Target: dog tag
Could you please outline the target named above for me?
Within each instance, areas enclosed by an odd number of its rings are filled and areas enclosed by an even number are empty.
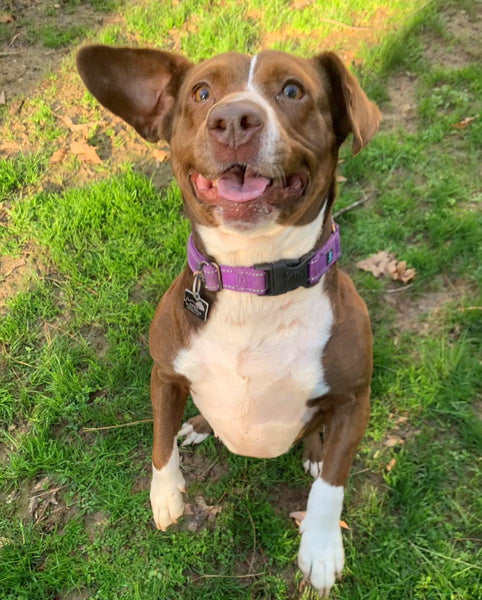
[[[209,303],[203,299],[202,299],[200,295],[188,289],[185,290],[183,305],[186,309],[192,313],[201,320],[205,322],[207,320],[209,305]]]

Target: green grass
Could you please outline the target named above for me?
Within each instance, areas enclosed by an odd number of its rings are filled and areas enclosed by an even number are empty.
[[[176,183],[160,189],[136,167],[125,163],[110,176],[103,166],[94,182],[76,188],[65,183],[78,163],[66,160],[53,186],[48,158],[58,137],[56,81],[31,101],[28,128],[39,150],[0,161],[0,254],[12,256],[34,255],[38,262],[30,266],[30,285],[9,298],[0,323],[0,597],[5,600],[100,599],[309,599],[312,592],[296,593],[298,534],[288,515],[289,508],[303,509],[310,481],[301,470],[301,448],[272,461],[236,457],[211,438],[194,450],[183,450],[189,503],[223,506],[216,519],[190,532],[187,518],[163,534],[154,529],[148,500],[151,424],[88,432],[83,428],[116,425],[149,418],[149,358],[146,338],[155,305],[185,261],[184,245],[188,232]],[[416,129],[382,130],[356,158],[344,150],[338,209],[377,189],[376,200],[340,218],[344,254],[342,260],[369,306],[375,335],[372,416],[349,480],[343,517],[352,529],[344,533],[347,567],[333,597],[348,600],[472,600],[482,596],[481,418],[481,307],[482,255],[480,193],[482,69],[476,61],[456,70],[429,64],[421,43],[428,32],[457,50],[435,2],[412,15],[414,4],[392,2],[393,16],[406,24],[396,33],[387,33],[382,45],[363,49],[362,80],[385,108],[390,74],[401,70],[416,73]],[[309,33],[322,26],[333,32],[334,24],[318,22],[322,16],[352,24],[353,13],[374,14],[379,3],[316,3],[300,11],[289,10],[287,1],[268,5],[262,18],[242,21],[246,11],[259,9],[261,3],[214,3],[210,10],[195,0],[172,4],[156,2],[131,3],[122,8],[124,24],[109,27],[98,35],[104,41],[126,40],[168,46],[177,40],[173,32],[188,18],[197,32],[180,37],[181,49],[195,60],[228,48],[255,51],[268,31],[286,23],[308,33],[309,40],[292,39],[292,47],[310,54],[317,40]],[[411,288],[387,295],[388,284],[354,268],[355,262],[385,248],[418,270]],[[56,488],[58,505],[50,504],[39,522],[28,513],[30,496]],[[465,130],[452,127],[467,116],[477,117]],[[81,108],[99,114],[87,94]],[[401,436],[405,442],[389,448],[387,436]],[[451,7],[472,9],[471,3],[453,3]],[[249,573],[252,558],[253,578],[238,577]]]

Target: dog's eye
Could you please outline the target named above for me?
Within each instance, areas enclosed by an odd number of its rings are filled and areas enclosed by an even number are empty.
[[[282,91],[283,95],[287,98],[291,100],[297,100],[301,99],[304,95],[304,91],[302,87],[298,84],[293,82],[288,82],[284,87]]]
[[[205,85],[200,85],[193,90],[193,96],[194,100],[198,103],[204,102],[210,98],[211,94],[209,88]]]

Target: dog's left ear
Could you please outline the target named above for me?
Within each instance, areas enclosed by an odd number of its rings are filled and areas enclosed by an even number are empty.
[[[175,99],[184,77],[191,64],[186,58],[172,53],[149,49],[115,48],[101,45],[85,46],[77,53],[77,67],[83,81],[90,92],[107,108],[133,126],[142,137],[152,142],[162,139],[170,140],[172,131],[172,118]]]
[[[335,133],[341,144],[351,131],[353,135],[352,153],[356,154],[363,148],[377,131],[382,118],[381,113],[376,104],[370,101],[356,79],[348,70],[337,55],[332,52],[326,52],[313,58],[318,69],[322,74],[323,78],[328,81],[330,106],[333,117]]]

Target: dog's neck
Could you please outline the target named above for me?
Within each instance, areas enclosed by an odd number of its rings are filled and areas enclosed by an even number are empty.
[[[193,234],[196,245],[207,256],[211,257],[219,264],[235,266],[247,266],[265,262],[271,262],[283,259],[297,258],[322,245],[331,233],[331,199],[328,194],[318,214],[311,222],[301,225],[291,225],[273,224],[268,228],[250,233],[233,231],[219,227],[211,227],[200,225],[193,225]]]

